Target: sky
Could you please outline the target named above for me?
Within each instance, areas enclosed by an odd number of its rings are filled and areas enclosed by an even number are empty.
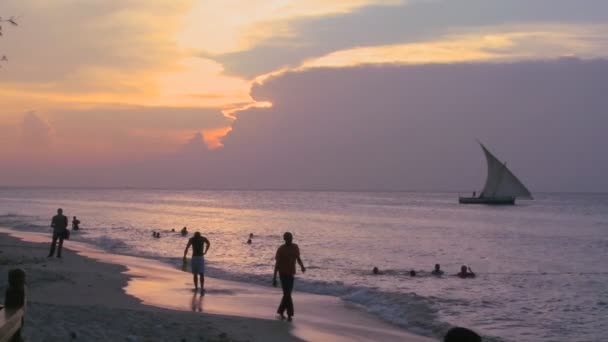
[[[163,187],[206,189],[261,189],[474,191],[484,184],[485,160],[475,139],[479,139],[533,191],[608,191],[608,159],[602,149],[608,145],[608,97],[608,2],[604,0],[291,0],[236,0],[208,1],[3,0],[0,4],[0,18],[16,16],[19,26],[2,23],[0,54],[8,57],[0,66],[0,186]]]

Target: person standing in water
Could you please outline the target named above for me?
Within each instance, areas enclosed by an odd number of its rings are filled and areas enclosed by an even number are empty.
[[[201,235],[200,232],[195,232],[193,237],[189,239],[189,240],[185,249],[183,259],[185,264],[188,252],[191,245],[193,250],[191,262],[191,271],[192,271],[195,288],[194,290],[198,291],[199,278],[200,276],[201,294],[203,294],[205,290],[204,287],[204,273],[205,265],[204,256],[207,252],[209,250],[210,244],[209,240]]]
[[[75,215],[74,217],[73,215],[72,225],[72,229],[75,231],[79,230],[79,226],[80,222]]]
[[[287,320],[291,321],[294,314],[294,307],[291,295],[293,290],[296,271],[296,261],[300,266],[303,274],[306,270],[300,257],[300,253],[298,245],[293,243],[293,236],[290,232],[286,232],[283,236],[285,243],[278,248],[276,254],[273,281],[273,286],[277,287],[277,274],[279,274],[280,279],[283,292],[283,296],[277,312],[281,319],[285,319],[284,311],[287,311]]]
[[[56,215],[52,218],[51,226],[53,229],[52,242],[50,247],[50,251],[48,257],[54,256],[57,243],[58,241],[57,252],[57,258],[61,258],[61,253],[64,239],[67,234],[68,218],[63,215],[63,209],[59,208]]]

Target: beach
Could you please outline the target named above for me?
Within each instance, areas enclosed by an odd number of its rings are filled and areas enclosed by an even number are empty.
[[[155,260],[108,253],[82,243],[65,241],[63,258],[47,258],[48,236],[37,233],[12,232],[4,228],[0,237],[0,289],[5,289],[7,270],[20,267],[27,273],[28,301],[27,316],[23,334],[26,341],[227,341],[381,341],[396,340],[418,342],[431,340],[410,333],[383,322],[335,297],[300,293],[294,295],[297,313],[294,323],[283,322],[273,318],[276,305],[280,299],[280,289],[211,278],[207,278],[206,287],[208,291],[204,297],[192,292],[192,280],[190,274]]]

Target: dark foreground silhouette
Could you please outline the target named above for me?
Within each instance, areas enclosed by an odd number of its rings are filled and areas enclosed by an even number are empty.
[[[277,287],[277,272],[279,275],[283,292],[282,299],[278,308],[277,313],[281,319],[285,319],[285,311],[287,311],[287,320],[291,322],[294,315],[294,307],[291,295],[293,290],[296,271],[296,261],[300,266],[303,274],[306,270],[300,257],[300,253],[298,245],[293,243],[293,236],[290,232],[286,232],[283,236],[285,243],[278,248],[276,253],[273,280],[273,286]]]

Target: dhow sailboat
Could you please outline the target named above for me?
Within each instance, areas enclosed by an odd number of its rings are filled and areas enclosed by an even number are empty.
[[[528,199],[533,199],[531,193],[515,175],[507,168],[506,164],[499,161],[482,143],[478,141],[485,155],[487,163],[487,177],[485,185],[478,197],[474,192],[472,197],[459,197],[459,203],[464,204],[482,204],[505,205],[515,205],[515,198]]]

